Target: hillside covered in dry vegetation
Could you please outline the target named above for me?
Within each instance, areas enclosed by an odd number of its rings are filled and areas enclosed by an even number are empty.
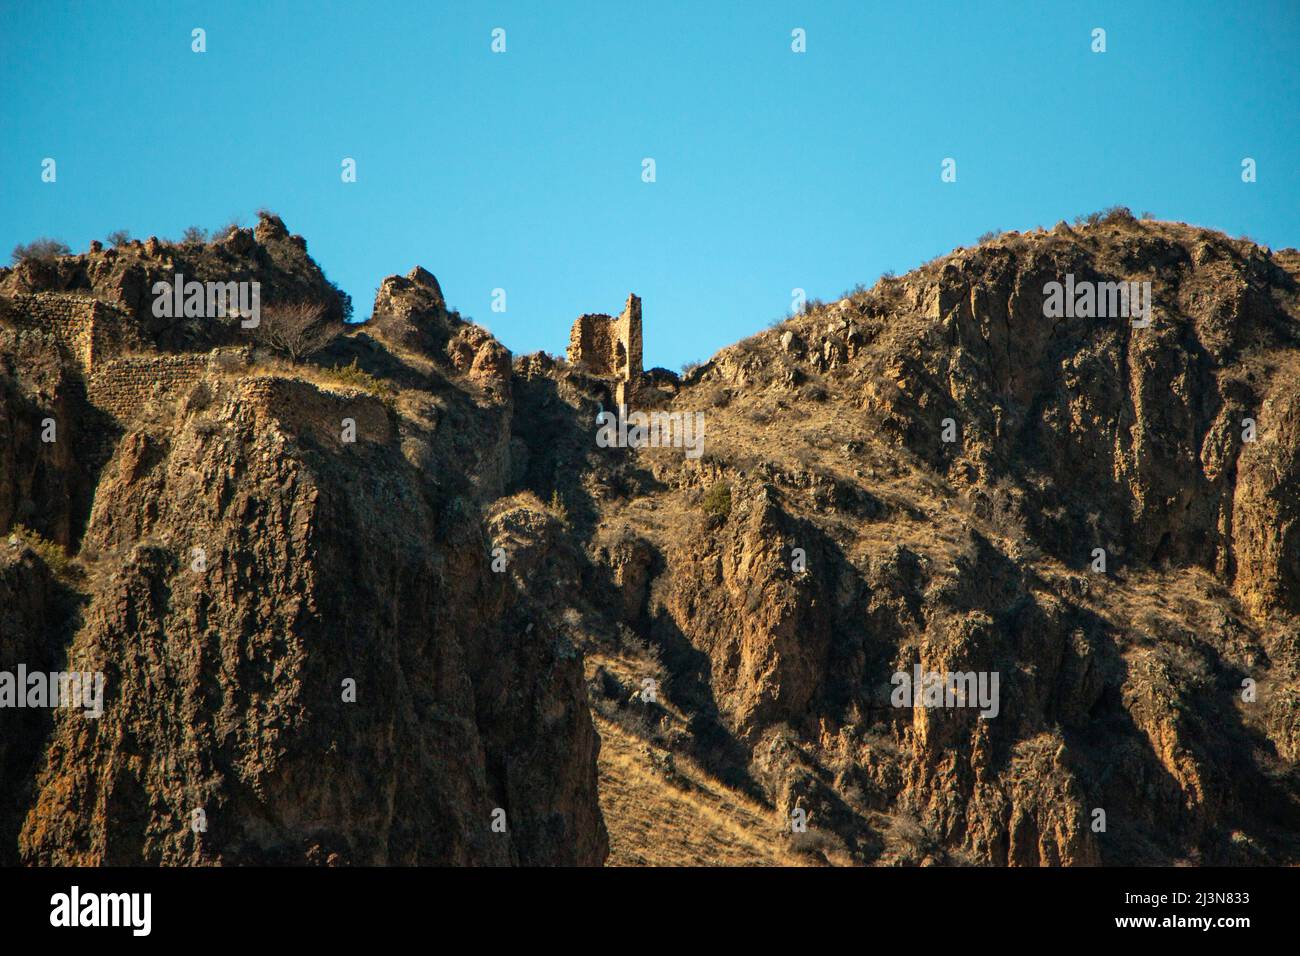
[[[704,453],[597,445],[597,416],[616,405],[608,378],[546,353],[518,356],[447,306],[435,277],[420,267],[380,284],[370,321],[344,324],[352,308],[275,215],[211,241],[125,243],[76,255],[39,247],[0,274],[0,668],[102,670],[106,700],[97,720],[69,710],[0,709],[0,863],[262,864],[1050,865],[1300,863],[1300,253],[1118,212],[1054,229],[998,235],[794,316],[679,375],[656,368],[636,383],[640,410],[705,413]],[[260,281],[267,324],[295,322],[301,349],[225,318],[156,316],[150,289],[178,273],[200,281]],[[1044,287],[1064,279],[1151,282],[1153,321],[1044,315]],[[892,676],[917,669],[999,675],[997,715],[966,707],[896,706]]]

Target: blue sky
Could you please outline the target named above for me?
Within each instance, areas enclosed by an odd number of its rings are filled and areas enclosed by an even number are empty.
[[[191,223],[211,228],[263,206],[276,210],[366,317],[381,277],[421,264],[437,275],[451,304],[495,332],[514,352],[563,351],[572,319],[584,311],[617,312],[629,290],[644,297],[645,364],[676,368],[756,331],[789,310],[793,287],[827,299],[888,269],[901,273],[992,228],[1031,229],[1116,203],[1250,237],[1276,248],[1300,245],[1300,2],[1062,3],[679,3],[579,2],[378,4],[364,3],[4,3],[0,8],[0,249],[47,234],[80,249],[115,229],[175,238]],[[1241,183],[1242,157],[1258,161],[1258,182]],[[357,160],[357,183],[340,182],[342,158]],[[939,181],[944,157],[957,159],[957,183]],[[1106,29],[1107,53],[1090,52],[1093,27]],[[57,159],[57,183],[41,182],[43,158]],[[190,51],[194,27],[207,30],[207,53]],[[806,30],[807,53],[791,52],[791,30]],[[506,289],[507,312],[491,312],[492,289]],[[489,49],[495,27],[506,29],[506,53]],[[641,182],[644,157],[655,158],[657,182]]]

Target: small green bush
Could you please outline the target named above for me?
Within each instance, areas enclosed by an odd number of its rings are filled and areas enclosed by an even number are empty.
[[[359,367],[355,357],[349,365],[322,370],[322,374],[335,383],[358,388],[386,401],[394,400],[397,393],[395,388],[388,382],[375,376]]]
[[[558,489],[554,489],[548,507],[561,521],[567,524],[569,519],[567,507],[561,497]]]
[[[11,533],[34,550],[57,577],[67,577],[72,567],[71,558],[63,547],[45,538],[35,531],[20,524],[15,524],[12,529]]]
[[[719,481],[708,490],[701,501],[701,506],[708,515],[725,521],[730,513],[732,501],[730,485],[725,482]]]

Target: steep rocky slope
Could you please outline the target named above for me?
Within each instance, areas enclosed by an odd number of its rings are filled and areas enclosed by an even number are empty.
[[[705,412],[705,452],[598,447],[595,416],[612,405],[611,383],[545,354],[517,357],[447,308],[435,278],[422,269],[383,280],[374,314],[303,366],[254,350],[242,364],[217,363],[128,415],[100,416],[66,340],[23,313],[32,292],[93,295],[131,321],[133,352],[148,357],[242,344],[237,326],[153,318],[135,288],[182,263],[197,278],[264,277],[271,300],[313,296],[347,308],[278,218],[200,250],[155,243],[0,271],[0,530],[24,525],[0,551],[0,668],[82,662],[107,674],[105,716],[0,710],[0,862],[601,863],[1065,864],[1300,862],[1300,292],[1299,257],[1196,228],[1115,216],[1092,225],[1002,236],[805,312],[724,351],[686,376],[649,372],[637,394],[642,410]],[[1044,286],[1069,274],[1082,281],[1150,280],[1154,320],[1044,317]],[[968,707],[895,707],[893,676],[914,668],[999,675],[997,716]],[[40,441],[49,416],[67,440]]]
[[[485,354],[508,354],[444,308],[433,277],[418,270],[400,284],[421,307],[336,341],[330,364],[372,368],[389,380],[266,362],[206,373],[178,398],[164,395],[110,427],[111,455],[98,464],[76,420],[84,404],[60,404],[58,384],[79,376],[60,338],[13,316],[0,330],[9,439],[36,434],[46,416],[68,425],[60,442],[19,445],[5,490],[30,528],[77,554],[59,593],[24,532],[0,549],[5,665],[66,662],[106,674],[105,714],[97,720],[64,709],[35,729],[36,711],[4,710],[4,758],[5,860],[35,863],[601,863],[608,849],[595,788],[597,740],[585,699],[580,656],[563,633],[528,616],[529,597],[491,569],[479,502],[500,493],[509,393],[486,398],[478,366],[458,374],[459,354],[390,351],[381,338],[406,324],[448,343],[477,342]],[[170,346],[208,347],[235,334],[231,329],[150,327],[127,300],[113,301],[140,321],[144,360]],[[250,275],[267,266],[283,227],[265,219],[258,229]],[[83,526],[70,521],[80,467],[94,499]],[[57,265],[58,271],[97,273],[103,252]],[[163,267],[142,247],[138,272]],[[316,269],[304,255],[295,265],[306,275]]]
[[[573,493],[594,500],[593,552],[615,580],[635,565],[641,603],[628,624],[661,651],[669,697],[690,711],[697,731],[664,746],[699,753],[787,813],[804,808],[824,860],[1017,864],[1289,861],[1300,853],[1297,758],[1300,567],[1300,386],[1300,327],[1294,259],[1202,230],[1115,216],[1091,227],[1005,235],[791,320],[726,350],[688,376],[664,407],[707,410],[708,450],[697,464],[671,449],[643,450]],[[1154,321],[1143,329],[1122,318],[1044,318],[1044,285],[1072,274],[1078,281],[1151,280]],[[1001,711],[985,720],[972,708],[894,707],[892,674],[921,671],[999,673]],[[710,506],[705,491],[725,482],[730,512]]]

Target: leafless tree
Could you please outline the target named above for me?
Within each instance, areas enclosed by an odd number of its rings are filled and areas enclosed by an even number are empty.
[[[328,317],[328,310],[321,302],[301,301],[266,306],[262,311],[259,324],[253,331],[254,338],[263,345],[285,355],[294,364],[322,350],[344,331],[343,323]]]

